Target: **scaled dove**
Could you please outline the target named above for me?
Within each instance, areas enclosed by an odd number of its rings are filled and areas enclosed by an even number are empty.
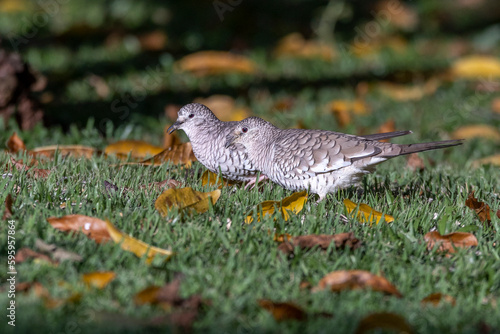
[[[237,151],[241,144],[245,147],[250,163],[264,174],[271,180],[289,190],[298,190],[309,189],[310,192],[318,194],[320,202],[329,193],[356,184],[362,175],[373,171],[375,165],[391,158],[411,153],[460,145],[462,140],[452,140],[404,145],[387,143],[376,141],[384,139],[408,134],[412,131],[402,131],[383,134],[368,135],[363,137],[335,132],[320,130],[288,129],[280,129],[268,122],[257,117],[250,117],[238,123],[227,137],[226,147]]]
[[[225,139],[227,135],[233,131],[238,122],[224,122],[219,120],[208,107],[198,103],[192,103],[184,106],[178,111],[178,116],[177,120],[167,131],[169,134],[178,129],[182,129],[190,139],[194,154],[199,162],[212,172],[218,174],[220,170],[223,177],[232,180],[248,182],[247,187],[266,178],[262,173],[258,181],[257,178],[258,172],[249,161],[247,156],[246,151],[242,145],[237,145],[237,150],[230,150],[225,147]]]

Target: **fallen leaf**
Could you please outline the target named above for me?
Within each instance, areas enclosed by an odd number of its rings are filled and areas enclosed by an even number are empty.
[[[435,306],[437,306],[443,301],[455,306],[456,302],[456,299],[448,295],[447,295],[440,293],[433,293],[422,299],[421,303],[424,304],[431,304]]]
[[[365,115],[369,113],[370,109],[368,105],[361,100],[357,99],[352,101],[346,100],[334,100],[329,103],[328,108],[331,113],[333,113],[340,127],[344,127],[351,123],[352,114],[357,115]]]
[[[467,200],[465,201],[465,205],[476,212],[481,222],[486,222],[491,223],[490,209],[489,205],[483,202],[479,202],[474,196],[474,191],[471,191],[468,196]]]
[[[139,162],[132,162],[122,164],[124,165],[133,165],[137,164],[145,166],[159,166],[166,163],[178,164],[185,165],[189,167],[191,163],[197,160],[193,152],[191,143],[187,142],[179,145],[175,145],[164,150],[153,157],[144,160]]]
[[[9,152],[14,154],[20,151],[25,151],[26,147],[24,143],[20,137],[18,136],[16,132],[14,132],[8,140],[7,143],[7,147]]]
[[[493,99],[491,103],[491,108],[494,113],[499,114],[500,114],[500,97],[497,97]]]
[[[35,167],[31,167],[23,163],[22,160],[18,161],[11,157],[11,162],[16,169],[20,171],[27,171],[27,175],[34,178],[46,178],[50,175],[51,171],[52,170],[46,169],[40,169]]]
[[[94,272],[83,274],[82,278],[83,282],[89,286],[90,286],[94,287],[98,289],[102,289],[106,287],[116,276],[115,272],[109,271],[103,271],[99,272]]]
[[[311,59],[318,58],[327,61],[333,60],[336,56],[334,48],[328,44],[312,40],[305,40],[301,33],[294,32],[284,37],[278,41],[278,43],[273,52],[276,58],[298,58]]]
[[[385,95],[397,101],[409,101],[420,100],[424,97],[434,94],[440,86],[440,82],[437,78],[432,78],[423,84],[409,85],[405,85],[388,82],[382,82],[378,83],[377,87],[380,92]]]
[[[15,259],[16,264],[24,262],[32,258],[38,260],[45,261],[52,264],[57,264],[57,261],[53,261],[50,257],[44,254],[34,251],[29,248],[24,247],[20,249],[16,252]]]
[[[213,95],[206,98],[198,98],[193,101],[195,102],[203,104],[213,111],[217,118],[218,118],[222,121],[228,122],[229,121],[240,121],[252,115],[248,109],[249,108],[240,107],[236,106],[236,102],[232,97],[225,95]]]
[[[4,213],[2,217],[2,220],[7,220],[12,217],[13,213],[12,209],[13,201],[11,194],[8,194],[5,200],[5,209]]]
[[[122,159],[126,159],[130,153],[131,158],[138,159],[143,159],[149,156],[154,156],[158,154],[164,150],[164,148],[157,146],[151,144],[147,142],[138,140],[121,140],[107,146],[104,151],[106,155],[114,155]]]
[[[290,234],[286,233],[284,234],[274,234],[273,239],[273,241],[277,242],[282,243],[290,241],[293,237]]]
[[[368,221],[371,225],[374,221],[377,225],[383,217],[384,221],[387,223],[393,222],[395,220],[392,216],[376,211],[366,204],[360,202],[358,211],[356,216],[358,220],[363,223]],[[349,214],[356,212],[358,205],[348,199],[344,199],[343,202]]]
[[[55,228],[64,232],[80,232],[85,234],[89,238],[94,240],[98,243],[106,242],[111,240],[111,237],[106,226],[106,222],[100,219],[83,215],[74,214],[76,215],[69,215],[61,217],[53,217],[47,218],[47,221]]]
[[[146,288],[137,293],[134,297],[134,303],[137,305],[154,304],[158,303],[158,298],[157,300],[158,292],[161,288],[162,287],[156,286],[150,286]]]
[[[206,212],[209,208],[210,204],[214,205],[221,195],[221,191],[217,189],[211,192],[201,192],[193,190],[190,186],[185,188],[175,189],[169,189],[162,193],[157,199],[155,203],[155,208],[159,211],[162,216],[166,216],[171,209],[175,208],[179,210],[193,210],[199,213]]]
[[[419,153],[412,153],[407,156],[407,163],[406,165],[410,170],[415,171],[421,171],[425,169],[425,165],[424,160],[417,154]]]
[[[280,212],[286,222],[290,217],[290,211],[294,214],[298,214],[303,208],[307,200],[308,196],[307,191],[302,191],[300,192],[296,192],[280,201],[265,201],[256,206],[257,207],[251,211],[245,219],[245,223],[249,224],[253,222],[253,211],[257,209],[258,221],[261,221],[261,218],[269,215],[273,215],[276,210]]]
[[[397,314],[385,312],[379,313],[374,313],[367,316],[362,319],[358,325],[355,334],[362,334],[371,332],[375,329],[388,330],[403,334],[410,334],[415,333],[411,327],[403,317]]]
[[[395,122],[393,118],[387,120],[387,121],[380,125],[377,131],[377,133],[381,133],[392,132],[396,131],[395,126]],[[378,140],[381,142],[389,142],[389,139],[381,139],[383,140]]]
[[[202,186],[217,186],[219,190],[223,187],[231,186],[235,184],[236,184],[236,182],[227,180],[228,179],[223,178],[216,174],[208,170],[205,170],[201,177]]]
[[[162,51],[165,47],[168,39],[166,33],[162,30],[156,30],[139,35],[138,38],[142,50],[151,51]]]
[[[495,154],[497,155],[494,155],[479,159],[475,161],[474,161],[473,165],[476,167],[478,167],[481,165],[487,165],[500,166],[500,154]]]
[[[477,239],[472,233],[456,232],[444,235],[442,235],[437,231],[432,231],[425,234],[424,239],[426,241],[428,250],[433,250],[437,244],[438,247],[436,251],[446,253],[455,253],[457,248],[467,248],[479,245]]]
[[[134,301],[136,305],[153,304],[167,303],[169,307],[180,305],[184,301],[179,292],[182,281],[184,277],[182,274],[177,274],[175,278],[170,282],[161,287],[157,286],[151,286],[146,288],[142,290],[134,296]]]
[[[451,139],[463,139],[482,138],[491,140],[496,141],[500,141],[500,131],[495,127],[490,125],[482,124],[476,125],[469,125],[463,126],[455,130],[451,135]]]
[[[177,145],[181,145],[183,143],[182,142],[178,134],[178,132],[176,132],[169,134],[167,131],[171,124],[165,127],[164,134],[165,132],[163,143],[163,149],[173,147]]]
[[[481,55],[470,55],[459,59],[454,62],[451,68],[451,71],[454,76],[459,79],[470,79],[493,78],[500,78],[500,61],[497,57]]]
[[[190,72],[195,75],[200,76],[231,73],[237,73],[250,74],[255,73],[257,67],[254,62],[243,56],[223,51],[200,51],[186,56],[176,62],[175,66],[182,72]]]
[[[407,45],[408,43],[403,37],[399,36],[385,36],[381,35],[377,38],[370,38],[368,43],[363,39],[355,38],[353,42],[349,46],[349,51],[356,56],[361,58],[366,57],[376,57],[382,50],[386,49],[390,50],[394,52],[404,52],[408,49]]]
[[[500,219],[500,209],[498,210],[497,210],[496,214],[499,219]]]
[[[347,233],[343,233],[332,235],[327,235],[323,234],[319,235],[306,235],[294,237],[289,241],[283,242],[277,249],[287,255],[293,254],[294,248],[298,247],[304,250],[308,250],[316,248],[323,250],[327,250],[329,246],[333,243],[336,249],[345,249],[343,248],[358,249],[361,245],[361,241],[354,236],[354,233],[351,232]]]
[[[259,299],[258,302],[259,306],[270,312],[276,321],[280,322],[286,320],[297,320],[302,321],[307,319],[307,315],[303,309],[299,306],[291,302],[276,302],[266,299]]]
[[[40,239],[35,239],[35,247],[39,250],[50,255],[52,259],[58,262],[67,261],[80,262],[84,259],[80,255],[66,250],[53,244],[49,244]]]
[[[109,234],[115,243],[118,243],[123,250],[129,251],[133,253],[141,259],[144,255],[146,258],[146,263],[149,264],[153,261],[154,257],[157,255],[165,257],[165,261],[170,259],[174,253],[172,251],[152,246],[132,237],[125,234],[121,231],[116,228],[110,221],[106,221],[106,226]]]
[[[419,21],[419,14],[415,8],[404,3],[398,0],[385,0],[379,1],[375,4],[375,12],[378,15],[383,15],[382,13],[390,12],[396,8],[397,15],[391,15],[387,23],[397,28],[401,29],[405,31],[414,31],[418,27]]]
[[[402,294],[386,279],[384,277],[375,275],[367,271],[361,270],[341,270],[337,271],[331,272],[323,277],[319,282],[317,286],[312,289],[312,292],[315,292],[327,289],[333,292],[338,292],[344,290],[353,290],[370,288],[371,290],[383,292],[387,294],[394,295],[398,297],[402,297]]]
[[[123,187],[122,196],[135,191],[143,191],[147,196],[151,192],[158,191],[162,190],[166,188],[178,188],[182,185],[179,181],[172,179],[168,179],[170,180],[166,180],[158,182],[153,182],[146,185],[141,185],[135,189],[128,187]],[[119,191],[119,187],[108,181],[104,181],[105,190],[109,194]]]
[[[71,156],[75,158],[83,157],[89,159],[96,153],[96,149],[92,147],[85,146],[79,145],[52,145],[50,146],[38,147],[29,151],[30,155],[38,156],[42,156],[46,157],[51,158],[58,152],[64,156]]]

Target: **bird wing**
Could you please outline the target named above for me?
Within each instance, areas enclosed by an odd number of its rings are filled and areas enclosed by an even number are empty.
[[[378,147],[374,143],[380,143],[356,136],[326,131],[292,129],[294,130],[284,130],[275,142],[274,157],[274,161],[279,167],[286,178],[297,179],[307,179],[315,176],[319,174],[326,174],[351,165],[356,161],[378,155],[383,151]]]

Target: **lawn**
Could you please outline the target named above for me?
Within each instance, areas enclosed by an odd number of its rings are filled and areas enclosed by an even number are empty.
[[[366,57],[340,52],[335,60],[273,57],[272,48],[264,43],[243,53],[259,69],[248,73],[193,74],[179,69],[179,59],[197,49],[177,45],[192,45],[169,30],[168,52],[140,49],[126,36],[112,47],[89,39],[82,47],[60,44],[51,25],[20,52],[26,60],[48,78],[47,89],[37,95],[42,102],[47,122],[23,130],[13,118],[0,123],[0,142],[5,143],[15,131],[25,144],[27,150],[0,152],[0,212],[4,212],[7,195],[13,196],[12,215],[0,224],[0,262],[7,264],[9,220],[15,223],[15,250],[27,248],[50,256],[16,263],[16,283],[28,283],[15,293],[15,328],[2,321],[1,332],[79,333],[96,332],[203,332],[224,333],[325,332],[346,333],[363,332],[360,323],[373,313],[383,329],[398,322],[376,314],[384,312],[399,316],[414,333],[500,333],[500,234],[500,176],[498,164],[482,164],[478,160],[499,153],[498,72],[465,77],[452,71],[459,57],[437,47],[458,37],[449,31],[431,41],[437,52],[425,57],[419,36],[410,36],[401,53],[390,43]],[[173,208],[163,217],[154,206],[163,189],[144,190],[141,186],[172,179],[201,192],[217,190],[217,186],[202,185],[201,177],[206,169],[198,162],[176,164],[166,161],[157,167],[122,163],[134,160],[130,155],[124,159],[102,153],[108,145],[129,138],[163,146],[166,128],[175,120],[175,111],[180,105],[219,94],[227,95],[226,117],[260,116],[283,128],[300,127],[360,134],[412,129],[413,134],[390,140],[401,144],[452,139],[462,128],[467,140],[460,146],[418,154],[423,165],[416,167],[404,156],[383,163],[360,184],[328,195],[321,203],[311,193],[302,210],[286,220],[277,213],[245,225],[246,215],[262,201],[283,199],[293,193],[269,182],[247,191],[242,185],[224,185],[219,200],[201,214]],[[67,234],[51,226],[47,219],[76,214],[108,220],[119,230],[147,244],[176,252],[168,261],[158,255],[151,263],[122,248],[121,242],[98,243],[82,233]],[[369,289],[313,290],[327,273],[340,270],[362,270],[385,277],[403,297]],[[292,257],[279,252],[275,235],[337,234],[351,231],[361,243],[360,248],[295,249]],[[458,247],[453,254],[428,249],[424,236],[433,229],[443,233],[470,232],[478,239],[475,247]],[[56,153],[51,159],[39,159],[36,168],[28,152],[47,145],[83,145],[99,150],[87,158]],[[179,281],[180,291],[174,302],[138,302],[138,294],[145,289]],[[343,199],[367,205],[395,219],[389,223],[370,224],[347,212]],[[278,321],[258,301],[294,302],[308,318]],[[117,17],[130,34],[144,34],[145,18],[156,9],[137,5],[135,16]],[[465,203],[472,191],[477,199],[490,205],[490,223],[485,222]],[[114,272],[114,278],[103,289],[87,284],[83,275],[96,272]],[[1,272],[0,306],[10,304],[7,269]],[[55,252],[39,250],[40,240],[57,248],[66,256],[78,254],[80,259],[56,260]],[[113,35],[102,19],[84,33]],[[59,24],[61,39],[82,38],[78,31]],[[434,292],[449,296],[436,305],[421,302]],[[13,18],[0,24],[0,31],[20,29]],[[12,158],[32,166],[29,170],[14,168]],[[68,7],[68,22],[77,18],[78,8]],[[34,168],[51,170],[46,178],[34,173]],[[141,81],[158,77],[158,84],[141,86]],[[497,59],[500,51],[496,45],[486,52]],[[485,126],[473,133],[465,131],[469,125]],[[471,41],[469,54],[480,49]],[[215,46],[195,43],[200,50]],[[425,0],[416,9],[425,13]],[[190,33],[199,37],[198,25]],[[133,103],[127,104],[126,94],[130,94]],[[199,296],[201,303],[189,307]],[[474,31],[467,40],[481,34]]]

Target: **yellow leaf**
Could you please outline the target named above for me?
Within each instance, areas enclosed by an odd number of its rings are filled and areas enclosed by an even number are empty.
[[[228,122],[229,121],[240,121],[252,115],[247,108],[241,107],[236,106],[236,102],[231,96],[225,95],[213,95],[206,98],[198,98],[193,101],[195,102],[203,104],[213,111],[217,118],[218,118],[222,121]]]
[[[351,114],[360,115],[365,115],[369,113],[370,109],[368,105],[362,100],[357,99],[352,101],[346,100],[334,100],[329,103],[329,109],[334,115],[341,128],[351,123]]]
[[[401,101],[419,100],[428,95],[431,95],[435,93],[440,84],[439,79],[432,78],[423,84],[418,85],[406,85],[398,84],[390,82],[381,82],[378,84],[378,88],[382,94],[388,96],[394,100]]]
[[[106,224],[108,232],[115,243],[119,243],[122,249],[133,253],[137,256],[141,258],[146,255],[146,263],[149,264],[151,263],[156,255],[164,256],[166,260],[170,259],[174,253],[172,251],[159,248],[152,246],[132,237],[125,234],[114,226],[110,221],[106,221]]]
[[[200,51],[186,56],[176,62],[176,68],[184,72],[190,72],[198,76],[231,73],[242,73],[251,74],[256,71],[256,67],[255,63],[246,57],[228,52],[220,51]]]
[[[273,52],[276,57],[281,58],[290,58],[321,59],[328,61],[333,60],[336,56],[336,52],[332,46],[318,41],[304,39],[303,35],[296,32],[285,36],[278,43]]]
[[[286,222],[290,217],[290,211],[295,214],[298,214],[302,209],[308,198],[307,191],[293,193],[291,196],[287,197],[280,201],[265,201],[259,204],[256,208],[258,211],[258,221],[261,221],[261,218],[265,216],[274,214],[276,208],[282,215]],[[251,212],[245,219],[245,223],[249,224],[253,222],[253,216]]]
[[[480,165],[486,165],[490,164],[496,166],[500,166],[500,154],[496,154],[496,155],[489,156],[475,161],[473,165],[476,167],[477,167]]]
[[[83,282],[89,286],[92,286],[101,289],[105,288],[116,276],[115,272],[109,271],[104,271],[102,272],[93,272],[85,274],[84,274],[82,278]]]
[[[122,158],[126,158],[129,152],[132,158],[144,158],[147,156],[154,156],[163,151],[164,148],[157,146],[151,144],[147,142],[138,140],[121,140],[107,146],[104,151],[108,155],[115,155]]]
[[[500,141],[500,131],[493,126],[485,124],[479,124],[473,125],[463,126],[455,130],[450,136],[454,139],[462,139],[483,138],[488,139],[496,141]]]
[[[236,183],[227,180],[212,172],[208,170],[207,170],[202,174],[201,178],[202,186],[208,186],[206,185],[213,186],[217,186],[219,190],[220,189],[224,186],[230,186]]]
[[[466,57],[465,57],[458,60],[452,65],[451,70],[454,76],[458,78],[477,79],[483,78],[485,77],[489,78],[493,77],[500,78],[500,61],[497,57],[478,55],[471,55]]]
[[[371,225],[374,221],[377,225],[384,216],[385,222],[389,223],[394,221],[394,219],[391,215],[384,214],[373,209],[369,206],[367,204],[361,203],[357,212],[357,218],[362,222],[369,222]],[[355,211],[358,206],[357,204],[345,198],[343,202],[348,212],[351,213]]]
[[[222,192],[218,189],[211,192],[202,192],[196,191],[189,187],[185,188],[175,189],[169,189],[162,193],[157,199],[155,203],[155,208],[159,211],[162,216],[166,216],[171,208],[175,208],[182,210],[194,210],[199,213],[206,212],[209,208],[209,202],[213,205],[217,202]]]

